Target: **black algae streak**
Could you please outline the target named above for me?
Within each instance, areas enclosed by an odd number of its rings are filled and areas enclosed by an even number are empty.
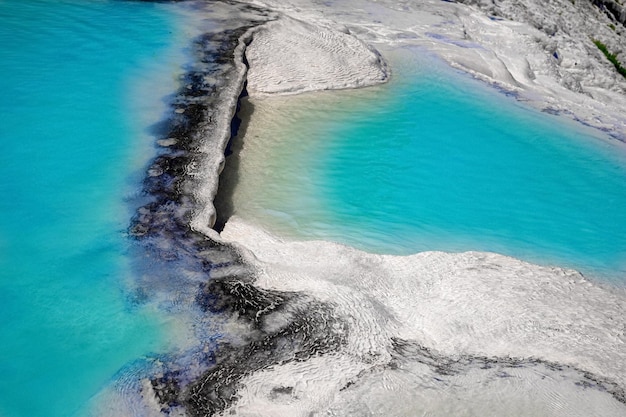
[[[247,344],[236,346],[222,345],[216,355],[216,365],[181,392],[179,399],[191,416],[211,416],[222,412],[238,399],[237,393],[244,378],[253,373],[270,367],[296,361],[304,361],[316,356],[338,351],[346,342],[348,330],[344,322],[338,320],[332,306],[318,301],[302,294],[261,289],[234,277],[229,277],[222,279],[212,280],[203,285],[198,297],[198,303],[204,310],[216,313],[227,313],[247,323],[251,328]]]
[[[193,193],[200,185],[197,173],[203,168],[208,144],[211,152],[224,152],[225,142],[210,135],[224,135],[217,127],[236,112],[224,105],[245,93],[245,77],[241,77],[241,66],[246,65],[245,58],[236,52],[249,43],[256,27],[276,17],[270,11],[231,2],[219,2],[222,6],[237,10],[237,18],[227,21],[227,29],[203,34],[193,44],[196,61],[184,75],[181,88],[171,103],[171,116],[163,125],[158,143],[160,151],[148,168],[143,185],[144,202],[132,219],[128,233],[137,243],[152,274],[143,274],[138,292],[158,297],[157,291],[171,291],[160,298],[177,300],[176,309],[185,308],[193,314],[195,323],[213,322],[212,317],[236,321],[248,330],[234,342],[228,342],[215,333],[193,329],[200,344],[192,352],[172,353],[158,359],[158,369],[148,376],[149,388],[143,388],[141,395],[159,404],[163,415],[182,412],[190,416],[211,416],[222,412],[236,402],[243,378],[255,372],[275,365],[304,360],[336,351],[347,342],[347,326],[337,319],[333,306],[299,293],[277,291],[256,287],[254,268],[247,264],[238,248],[200,233],[192,228],[190,223],[202,204]],[[182,355],[192,356],[195,362],[190,367]],[[225,125],[232,130],[236,127],[236,120]]]
[[[250,342],[244,346],[222,346],[218,353],[216,366],[189,385],[182,395],[183,402],[188,413],[195,417],[216,415],[238,400],[237,393],[244,378],[253,373],[270,367],[296,361],[305,361],[315,356],[325,354],[339,350],[346,343],[347,329],[336,317],[331,306],[294,294],[275,294],[271,292],[252,290],[258,296],[246,299],[247,306],[242,305],[239,298],[231,307],[252,323],[257,331],[252,333]]]
[[[239,39],[251,28],[247,26],[232,30],[202,35],[194,44],[196,54],[201,64],[196,66],[184,76],[183,87],[172,103],[173,113],[167,123],[168,127],[165,137],[158,142],[167,148],[152,162],[144,182],[144,193],[153,200],[140,209],[133,220],[130,230],[131,235],[136,237],[151,236],[162,233],[163,229],[173,229],[190,228],[189,223],[198,203],[193,192],[197,184],[189,173],[202,164],[204,155],[201,150],[207,133],[212,133],[210,128],[216,124],[215,117],[221,114],[216,110],[223,103],[220,91],[224,84],[233,79],[237,70],[233,62],[233,51],[239,43]],[[230,66],[224,56],[230,51]]]
[[[626,404],[626,393],[622,387],[614,381],[573,366],[536,358],[490,357],[475,355],[460,355],[453,357],[442,355],[415,342],[398,338],[392,338],[392,360],[387,366],[391,368],[397,368],[402,367],[402,363],[408,361],[420,363],[428,367],[443,380],[447,377],[462,374],[467,374],[472,367],[476,368],[493,370],[493,374],[499,378],[507,378],[511,376],[510,370],[517,368],[537,369],[543,367],[558,374],[567,372],[578,374],[578,380],[573,380],[574,384],[580,387],[593,389],[610,394],[617,401]]]
[[[201,285],[201,289],[196,300],[203,310],[215,313],[220,313],[227,312],[231,314],[236,314],[243,319],[253,323],[257,323],[265,316],[270,313],[281,309],[289,300],[293,299],[293,294],[284,292],[270,291],[257,288],[253,284],[239,280],[234,277],[229,279],[212,280]]]

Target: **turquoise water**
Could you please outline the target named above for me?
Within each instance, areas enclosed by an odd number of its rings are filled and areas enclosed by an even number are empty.
[[[394,75],[389,85],[357,93],[336,93],[336,100],[312,98],[300,109],[283,111],[298,119],[293,124],[290,145],[280,144],[281,148],[298,148],[287,159],[280,183],[283,202],[266,204],[265,208],[278,224],[287,221],[301,236],[335,240],[370,251],[395,254],[407,254],[425,250],[462,251],[473,250],[498,252],[541,264],[574,267],[585,273],[619,282],[626,283],[626,162],[623,144],[610,140],[608,136],[562,117],[542,113],[466,75],[455,71],[419,50],[391,53]]]
[[[140,170],[147,161],[137,153],[150,148],[139,121],[156,122],[163,114],[161,89],[171,92],[175,85],[169,62],[177,21],[167,6],[140,2],[72,0],[0,1],[0,137],[3,145],[0,160],[0,375],[0,417],[74,416],[84,413],[89,399],[106,386],[126,363],[163,346],[165,326],[161,318],[127,301],[124,284],[132,274],[125,231],[132,211],[125,200],[139,189]],[[150,86],[150,78],[163,81],[162,85]]]

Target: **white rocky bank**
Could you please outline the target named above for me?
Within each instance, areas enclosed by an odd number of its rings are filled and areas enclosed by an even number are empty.
[[[457,3],[437,0],[415,1],[382,1],[354,0],[345,2],[292,0],[250,1],[269,7],[291,18],[307,22],[324,39],[350,35],[369,44],[383,48],[387,45],[421,45],[437,53],[453,65],[489,82],[517,93],[541,108],[566,113],[590,125],[601,128],[622,139],[626,136],[626,81],[592,41],[599,40],[622,62],[626,62],[626,32],[623,6],[614,1],[570,0],[465,0]],[[314,79],[325,72],[323,65],[317,66],[317,76],[309,64],[312,52],[322,59],[326,51],[295,32],[288,37],[290,42],[301,40],[302,51],[313,44],[313,51],[285,55],[281,43],[260,41],[251,45],[251,55],[261,58],[251,63],[252,95],[257,91],[276,92],[270,87],[276,84],[276,73],[281,77],[281,83],[290,84],[290,92],[297,90],[307,91],[316,89]],[[361,86],[383,81],[386,77],[372,77],[369,81],[348,83],[344,75],[337,78],[336,87]],[[359,74],[358,66],[367,61],[356,53],[354,62],[348,56],[343,58],[343,66]],[[323,89],[332,88],[332,71],[328,71]],[[284,24],[278,24],[275,29],[285,30]],[[288,71],[284,68],[286,59],[290,61]],[[299,56],[303,65],[297,70]],[[263,71],[257,71],[254,66],[261,66]],[[263,34],[264,40],[273,35]],[[314,81],[306,79],[308,73]]]
[[[502,24],[515,26],[514,22],[519,22],[530,28],[530,33],[520,36],[520,57],[528,62],[527,77],[521,76],[517,78],[522,86],[538,85],[547,88],[556,95],[560,91],[554,84],[561,86],[569,91],[593,98],[599,103],[595,109],[599,121],[608,120],[613,113],[617,113],[617,119],[624,113],[625,105],[626,80],[597,47],[593,40],[601,41],[611,53],[615,54],[620,62],[625,62],[626,31],[623,25],[625,15],[623,6],[614,1],[570,0],[549,0],[545,1],[523,0],[464,0],[466,4],[475,5],[489,16],[504,19]],[[469,31],[468,36],[491,47],[502,56],[508,56],[507,51],[514,48],[478,31]],[[571,94],[566,94],[572,105],[572,111],[576,112],[579,105],[583,105],[587,100]],[[615,127],[623,133],[624,126],[623,121]],[[534,45],[538,52],[531,53]],[[606,116],[601,113],[604,106]]]

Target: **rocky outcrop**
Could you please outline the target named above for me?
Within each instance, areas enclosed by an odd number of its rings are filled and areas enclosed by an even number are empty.
[[[593,3],[607,14],[611,18],[623,25],[626,23],[626,9],[622,1],[610,0],[594,0]]]
[[[626,92],[626,82],[593,43],[594,39],[601,40],[621,61],[626,55],[622,56],[626,42],[626,29],[623,25],[626,16],[624,7],[613,0],[549,0],[545,1],[529,0],[505,0],[496,2],[491,0],[459,0],[460,3],[477,6],[485,12],[495,17],[528,24],[542,32],[547,38],[537,39],[554,58],[556,63],[556,75],[562,85],[570,90],[594,95],[585,88],[601,88],[622,93]]]

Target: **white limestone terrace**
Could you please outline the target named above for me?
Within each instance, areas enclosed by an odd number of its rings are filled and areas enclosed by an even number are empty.
[[[612,388],[599,381],[612,381],[620,387],[626,386],[626,292],[595,285],[573,270],[533,265],[513,258],[490,253],[469,252],[457,254],[426,252],[404,257],[370,254],[342,245],[320,241],[298,242],[282,240],[238,217],[233,217],[222,233],[223,238],[249,249],[249,261],[257,266],[257,287],[266,289],[301,292],[334,306],[339,321],[347,325],[348,344],[335,353],[301,363],[278,365],[251,375],[243,381],[239,400],[225,414],[265,416],[279,415],[308,416],[311,412],[329,413],[323,415],[423,415],[416,410],[430,410],[435,415],[493,415],[497,407],[503,407],[497,415],[534,416],[622,416],[626,410],[622,393],[613,397],[605,394]],[[418,344],[413,356],[405,350],[398,352],[397,339]],[[278,313],[265,319],[278,327],[284,326],[284,318]],[[600,383],[599,390],[582,388],[592,380]],[[291,387],[285,395],[277,395],[275,386]],[[370,405],[352,413],[348,410],[365,403]],[[445,368],[453,363],[451,372],[431,369]],[[385,407],[391,412],[379,414]],[[395,395],[401,404],[392,401]]]
[[[364,87],[385,82],[389,77],[389,70],[384,60],[376,50],[354,36],[329,28],[291,18],[284,14],[279,13],[266,23],[257,25],[242,35],[234,52],[234,62],[236,73],[232,80],[226,80],[219,90],[221,105],[209,110],[209,118],[215,126],[211,126],[211,131],[207,131],[200,150],[204,156],[202,161],[187,167],[188,174],[198,180],[193,193],[199,204],[191,223],[193,229],[215,238],[212,228],[216,220],[216,213],[213,203],[218,187],[218,179],[224,165],[224,151],[230,137],[230,123],[236,113],[238,96],[247,82],[247,92],[253,96],[267,94],[289,94],[321,90]],[[201,10],[210,6],[198,6]]]
[[[349,247],[327,242],[297,242],[283,240],[236,216],[228,221],[220,237],[248,252],[248,262],[256,268],[256,286],[263,289],[304,293],[334,307],[339,322],[346,324],[348,343],[333,354],[280,364],[248,374],[241,382],[237,399],[222,415],[262,416],[357,415],[415,415],[418,409],[425,415],[616,416],[625,415],[624,392],[626,385],[626,291],[592,282],[575,271],[554,267],[542,267],[497,254],[473,252],[454,254],[427,252],[405,257],[368,254]],[[438,1],[345,1],[265,0],[249,2],[273,9],[283,16],[262,28],[247,49],[249,92],[254,99],[273,94],[291,94],[319,89],[355,87],[384,81],[387,71],[369,45],[382,46],[418,45],[438,54],[451,64],[542,108],[563,113],[622,138],[626,135],[626,82],[591,41],[598,38],[620,57],[626,30],[588,0],[574,0],[476,2],[472,5]],[[279,329],[290,320],[278,314],[268,316],[266,324]],[[351,45],[358,45],[359,52],[338,57]],[[452,373],[440,369],[445,364],[458,368]]]
[[[518,93],[520,97],[543,109],[566,113],[592,126],[604,129],[620,139],[626,137],[626,81],[595,45],[593,39],[603,42],[619,59],[626,43],[626,29],[610,11],[594,5],[592,0],[514,0],[495,1],[466,0],[464,4],[437,0],[415,1],[388,1],[358,0],[347,1],[263,0],[247,0],[251,3],[267,6],[291,18],[303,21],[317,38],[323,37],[330,42],[337,33],[349,34],[372,45],[421,45],[439,54],[452,65],[507,90]],[[324,73],[323,65],[310,66],[313,54],[332,49],[329,43],[325,45],[313,42],[298,27],[284,20],[279,24],[267,27],[258,43],[251,45],[251,68],[252,92],[280,93],[315,89],[314,70],[318,68]],[[334,67],[320,55],[320,64],[328,65],[329,70],[322,88],[331,88]],[[348,54],[341,62],[345,68],[353,68],[354,62]],[[346,76],[336,78],[337,87],[347,86]],[[277,89],[277,82],[289,87]],[[289,41],[280,36],[289,34]],[[302,47],[297,54],[292,51]]]
[[[626,39],[626,28],[588,0],[562,0],[478,1],[466,0],[466,4],[435,0],[418,1],[354,0],[349,1],[265,0],[247,0],[243,2],[275,10],[277,19],[253,29],[242,40],[234,58],[238,61],[246,59],[249,69],[239,62],[240,80],[232,84],[237,90],[246,79],[250,97],[277,94],[292,94],[310,91],[363,87],[387,81],[392,71],[375,47],[418,45],[438,54],[453,66],[510,92],[544,110],[560,113],[607,132],[615,138],[626,140],[626,81],[596,46],[592,39],[599,39],[620,58]],[[205,208],[198,212],[192,224],[195,229],[210,235],[216,215],[212,202],[217,190],[217,176],[210,167],[221,173],[223,155],[207,142],[207,159],[202,167],[191,167],[197,176],[206,176],[205,186],[196,193]],[[224,92],[224,109],[230,109],[229,115],[234,116],[237,93],[229,90]],[[218,117],[224,135],[221,141],[226,145],[229,119]]]
[[[353,88],[381,83],[388,79],[388,69],[385,62],[377,51],[355,37],[345,33],[286,17],[282,17],[259,28],[254,34],[253,41],[246,50],[246,57],[249,64],[247,91],[252,95],[283,93],[284,94],[344,88]],[[274,59],[268,59],[278,52],[281,56]]]
[[[232,77],[219,92],[221,105],[211,109],[208,125],[198,136],[213,134],[199,145],[201,157],[185,168],[199,206],[190,225],[220,243],[227,242],[238,248],[254,275],[254,286],[264,294],[272,291],[294,293],[287,308],[257,312],[262,325],[271,336],[311,326],[321,326],[311,335],[336,336],[338,349],[293,360],[288,344],[296,338],[278,338],[276,361],[268,361],[269,366],[222,374],[224,415],[260,416],[363,415],[416,415],[421,406],[425,415],[624,416],[626,405],[626,290],[601,286],[570,270],[538,266],[495,254],[472,252],[457,254],[429,252],[403,257],[376,255],[328,242],[286,242],[242,219],[231,217],[220,236],[211,228],[216,214],[213,204],[237,99],[245,79],[252,97],[371,85],[387,81],[390,69],[371,45],[419,45],[437,53],[453,65],[532,101],[540,107],[569,112],[587,123],[624,135],[624,82],[582,31],[562,39],[548,33],[506,2],[471,7],[442,1],[364,0],[342,1],[268,0],[247,1],[275,11],[278,21],[263,24],[241,36]],[[182,392],[170,405],[155,393],[153,384],[144,378],[139,395],[108,415],[158,416],[163,415],[209,415],[192,409],[179,409]],[[608,25],[608,16],[592,9],[567,9],[578,26]],[[253,342],[258,331],[235,316],[228,329]],[[553,7],[568,7],[569,1],[535,2],[532,9],[547,19]],[[617,52],[623,43],[620,26],[613,35],[602,32],[597,37]],[[182,271],[181,280],[197,291],[200,271]],[[211,280],[233,274],[234,267],[225,262],[211,272]],[[312,320],[301,320],[301,327],[291,326],[299,314],[315,314],[321,305],[327,309]],[[194,320],[192,328],[209,332],[216,323]],[[262,351],[257,356],[269,357],[276,352]],[[502,19],[506,12],[520,21]],[[190,295],[187,304],[198,299]]]

